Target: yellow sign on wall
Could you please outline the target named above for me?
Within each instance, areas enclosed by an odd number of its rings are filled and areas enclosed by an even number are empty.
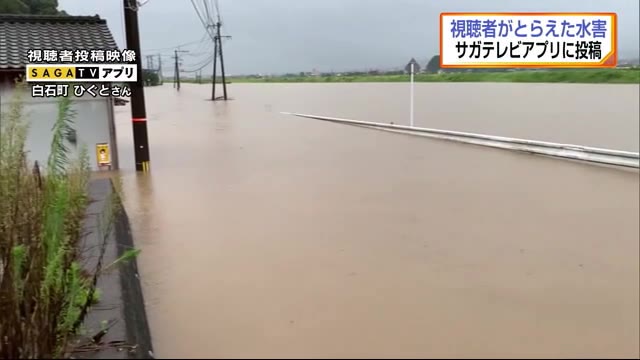
[[[96,144],[96,155],[98,166],[110,166],[111,164],[109,146],[109,144],[105,143],[99,143],[101,144]]]

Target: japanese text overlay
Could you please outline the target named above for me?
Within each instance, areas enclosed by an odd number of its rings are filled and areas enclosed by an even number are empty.
[[[617,63],[616,44],[617,18],[615,13],[441,13],[440,18],[440,60],[442,68],[582,68],[615,67]]]

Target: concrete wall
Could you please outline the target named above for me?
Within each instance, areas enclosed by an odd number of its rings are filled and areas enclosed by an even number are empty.
[[[87,313],[82,325],[84,333],[72,341],[75,346],[88,343],[88,337],[92,337],[104,330],[106,321],[108,331],[101,339],[101,345],[121,341],[133,348],[122,351],[115,346],[97,346],[96,352],[73,353],[75,359],[153,359],[152,339],[146,313],[145,304],[138,271],[137,260],[133,258],[118,265],[111,271],[102,272],[98,277],[96,286],[101,292],[99,303]],[[82,258],[83,269],[89,274],[99,273],[106,266],[113,263],[127,251],[135,248],[128,217],[122,203],[117,203],[119,209],[112,223],[105,224],[106,216],[114,210],[114,201],[120,201],[114,196],[114,189],[110,179],[96,179],[89,183],[89,196],[91,200],[88,206],[82,232],[88,235],[81,239],[78,245]]]
[[[100,170],[97,166],[96,143],[108,143],[111,157],[112,169],[118,169],[117,149],[113,112],[113,104],[111,98],[94,97],[87,95],[76,97],[72,95],[72,109],[76,111],[74,127],[77,133],[78,145],[82,144],[86,145],[89,152],[90,160],[93,170]],[[30,125],[28,140],[26,145],[30,162],[37,161],[41,164],[45,165],[49,155],[50,144],[52,139],[52,129],[57,117],[57,98],[32,98],[29,93],[25,98],[25,119]],[[0,106],[2,111],[6,111],[13,97],[14,88],[10,82],[2,82],[0,86]]]

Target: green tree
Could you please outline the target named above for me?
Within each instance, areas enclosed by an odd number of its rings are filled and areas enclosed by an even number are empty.
[[[20,14],[43,15],[67,15],[66,12],[58,10],[58,0],[0,0],[0,14]]]
[[[426,67],[426,71],[430,73],[436,73],[441,69],[440,66],[440,55],[434,55],[428,63]]]
[[[30,14],[52,15],[56,15],[59,13],[57,9],[58,7],[58,0],[27,0],[30,4]]]
[[[27,14],[30,10],[29,5],[24,2],[26,1],[16,0],[0,0],[0,14]]]

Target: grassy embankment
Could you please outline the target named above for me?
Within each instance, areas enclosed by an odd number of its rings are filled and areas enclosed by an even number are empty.
[[[48,162],[43,166],[29,163],[25,146],[28,130],[24,110],[25,83],[19,83],[14,100],[8,104],[6,113],[1,114],[0,129],[0,358],[56,358],[67,357],[74,350],[69,348],[70,341],[78,334],[84,317],[91,305],[97,301],[96,279],[106,267],[91,272],[83,268],[80,247],[82,236],[82,226],[89,201],[87,187],[90,176],[89,156],[86,147],[79,147],[80,156],[71,158],[72,150],[77,146],[73,123],[74,113],[70,98],[61,98],[56,116]],[[101,222],[103,226],[109,227],[120,203],[112,200],[113,209],[107,211]],[[97,230],[109,234],[107,227]]]
[[[630,69],[562,69],[547,71],[482,72],[456,72],[437,74],[418,74],[414,77],[416,82],[506,82],[529,83],[577,83],[594,84],[598,83],[617,84],[640,84],[640,68],[632,68]],[[233,83],[327,83],[350,82],[408,82],[408,75],[370,75],[340,76],[334,75],[332,76],[278,76],[258,78],[254,77],[231,77],[227,79]]]

